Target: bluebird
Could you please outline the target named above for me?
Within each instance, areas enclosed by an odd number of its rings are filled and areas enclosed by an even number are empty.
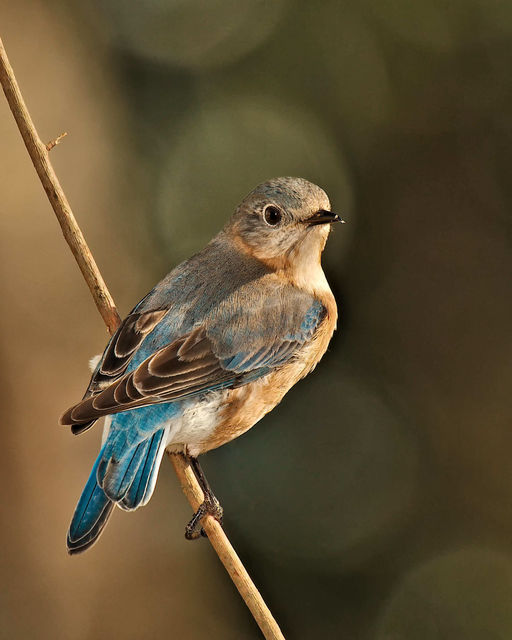
[[[185,537],[192,539],[201,535],[201,520],[207,512],[221,520],[222,510],[202,473],[196,457],[242,435],[278,404],[289,389],[315,367],[327,349],[337,322],[337,307],[321,266],[321,257],[332,223],[342,220],[330,210],[329,198],[321,188],[301,178],[283,177],[260,184],[242,201],[229,221],[204,249],[175,268],[129,313],[107,345],[96,366],[83,399],[65,412],[60,421],[78,435],[88,429],[101,417],[106,416],[102,446],[75,511],[66,540],[70,555],[86,550],[98,539],[115,505],[128,512],[148,503],[153,492],[164,450],[183,454],[189,460],[205,493],[205,500],[186,528]]]

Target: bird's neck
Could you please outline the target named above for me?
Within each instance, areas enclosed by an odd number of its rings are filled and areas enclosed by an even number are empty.
[[[278,270],[282,272],[286,279],[300,289],[312,294],[321,299],[332,295],[330,288],[321,265],[321,257],[322,247],[318,247],[318,250],[314,252],[301,250],[300,246],[297,250],[292,251]]]
[[[332,293],[321,265],[320,259],[313,261],[298,261],[294,264],[285,266],[284,272],[288,279],[297,287],[321,298],[327,293]]]
[[[333,297],[321,264],[321,256],[325,243],[325,239],[316,237],[312,234],[309,238],[290,251],[275,257],[261,256],[258,251],[248,245],[239,238],[234,239],[238,249],[263,263],[265,267],[287,282],[323,300],[327,297]]]

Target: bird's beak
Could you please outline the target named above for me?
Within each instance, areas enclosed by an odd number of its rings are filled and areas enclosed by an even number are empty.
[[[309,226],[313,226],[321,224],[331,224],[337,222],[344,223],[345,222],[341,217],[334,213],[329,211],[324,210],[320,210],[308,218],[304,222]]]

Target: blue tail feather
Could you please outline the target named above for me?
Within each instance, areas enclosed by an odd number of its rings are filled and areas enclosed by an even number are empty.
[[[98,485],[96,481],[97,466],[99,462],[100,457],[98,457],[76,508],[69,530],[67,538],[67,546],[69,554],[74,554],[84,551],[94,543],[103,529],[109,517],[113,507],[112,501],[107,497],[102,489]]]
[[[115,504],[125,510],[133,510],[149,501],[154,488],[158,471],[165,446],[168,427],[157,431],[146,439],[131,447],[126,447],[124,451],[117,448],[116,457],[112,457],[112,445],[108,437],[93,467],[87,483],[76,508],[70,527],[67,540],[69,554],[79,553],[90,547],[100,535],[108,519]]]
[[[165,441],[164,437],[168,429],[157,431],[151,438],[146,441],[147,445],[147,452],[143,462],[140,465],[130,487],[118,506],[126,510],[132,510],[147,503],[152,494],[165,446]]]
[[[121,457],[119,461],[110,460],[100,471],[99,476],[100,483],[106,495],[112,500],[117,502],[123,498],[131,485],[135,477],[140,466],[143,462],[147,454],[147,441],[143,441],[136,446],[127,450]]]

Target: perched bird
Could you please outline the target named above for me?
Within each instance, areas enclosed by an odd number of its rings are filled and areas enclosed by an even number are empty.
[[[336,325],[337,307],[321,266],[321,257],[332,223],[342,220],[330,210],[329,198],[321,188],[303,179],[287,177],[263,182],[244,199],[223,229],[204,249],[172,270],[129,314],[109,342],[95,369],[83,399],[64,413],[60,423],[71,426],[73,434],[83,433],[100,417],[106,416],[102,447],[77,506],[68,532],[67,543],[69,554],[84,551],[96,541],[106,523],[114,505],[130,511],[148,503],[154,489],[161,460],[166,449],[188,456],[205,492],[205,501],[186,528],[187,538],[198,538],[201,518],[208,512],[220,519],[223,514],[196,461],[197,456],[226,443],[245,432],[279,403],[288,390],[315,367],[327,348]]]

